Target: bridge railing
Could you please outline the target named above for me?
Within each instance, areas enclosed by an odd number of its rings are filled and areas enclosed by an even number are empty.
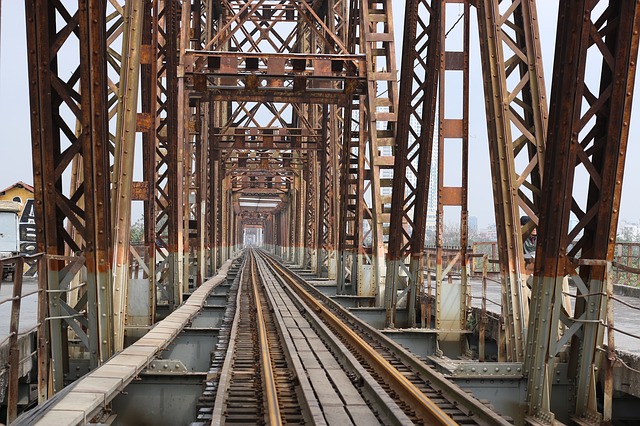
[[[483,254],[487,255],[487,273],[499,273],[498,252],[497,242],[493,241],[482,241],[480,242],[473,242],[471,246],[471,252],[474,256],[471,257],[469,262],[470,266],[470,274],[475,275],[478,270],[482,271],[484,261],[481,255]]]
[[[19,394],[19,379],[27,370],[31,370],[34,362],[38,362],[38,397],[43,396],[42,400],[46,399],[47,385],[47,358],[46,307],[46,283],[44,278],[46,267],[43,253],[34,255],[21,255],[0,259],[0,271],[7,264],[12,265],[12,286],[9,297],[0,296],[0,317],[9,319],[8,330],[0,330],[0,356],[6,363],[0,371],[0,399],[7,402],[7,425],[17,417]],[[23,301],[34,296],[37,300],[37,319],[36,324],[27,329],[21,326],[21,306]],[[20,337],[33,333],[35,330],[37,341],[37,349],[27,354],[21,354],[20,347],[29,348],[33,346],[21,344]],[[37,288],[25,291],[24,276],[34,276],[33,270],[37,271],[38,279]],[[0,281],[0,291],[9,284]]]
[[[12,265],[12,283],[0,282],[0,318],[9,318],[8,331],[0,321],[0,357],[6,364],[0,367],[0,400],[6,401],[7,411],[7,425],[16,419],[18,413],[20,378],[28,375],[36,366],[38,404],[44,403],[50,395],[51,380],[56,381],[51,359],[62,354],[54,354],[51,345],[52,334],[62,329],[62,321],[69,325],[69,338],[81,338],[87,336],[77,336],[76,332],[83,332],[81,324],[86,321],[86,308],[77,312],[71,307],[83,301],[82,295],[86,290],[83,256],[69,256],[47,255],[41,253],[32,255],[21,255],[0,259],[0,269],[7,263]],[[49,283],[50,271],[56,271],[57,283]],[[31,340],[25,342],[24,337],[35,333],[35,351]],[[56,366],[60,373],[63,369],[62,360],[58,356]],[[61,309],[57,315],[49,311],[53,306]],[[81,322],[75,329],[71,323],[75,321]],[[12,289],[5,290],[10,284]],[[33,313],[33,304],[37,305]]]
[[[615,367],[622,367],[632,370],[636,373],[640,373],[629,366],[617,355],[615,344],[615,332],[640,341],[640,335],[616,327],[614,319],[614,301],[635,311],[640,311],[640,307],[631,303],[627,303],[623,298],[616,295],[614,291],[614,286],[618,281],[619,273],[629,274],[633,276],[636,283],[640,272],[640,268],[635,268],[615,261],[611,262],[603,260],[585,259],[573,259],[578,265],[603,266],[606,270],[605,282],[603,286],[603,292],[599,295],[604,296],[605,310],[605,316],[599,323],[606,328],[606,338],[597,346],[596,350],[605,354],[604,367],[604,388],[603,411],[604,417],[610,419],[612,414]],[[577,295],[570,292],[563,292],[563,297],[573,298],[594,296],[594,294]],[[637,243],[624,243],[621,247],[635,247]]]
[[[635,271],[640,269],[640,242],[617,242],[615,246],[615,250],[613,266],[613,280],[617,284],[636,286],[640,286],[640,275]],[[481,241],[471,243],[471,254],[487,254],[489,263],[488,274],[499,273],[498,249],[496,241]],[[469,262],[470,268],[470,272],[473,276],[482,269],[482,256],[474,256]],[[455,251],[455,248],[450,249]]]
[[[635,286],[639,285],[638,273],[640,266],[640,242],[617,242],[615,247],[614,262],[614,283]]]
[[[497,246],[495,242],[482,242],[472,247],[473,252],[467,254],[467,263],[470,278],[481,279],[481,296],[474,295],[472,289],[474,283],[470,281],[467,297],[467,306],[472,307],[472,300],[480,300],[481,306],[481,322],[472,326],[478,328],[481,343],[479,349],[481,359],[484,359],[485,328],[488,320],[487,313],[487,304],[491,304],[500,312],[502,302],[493,300],[487,297],[487,287],[488,283],[500,284],[500,280],[494,275],[498,272],[497,261]],[[428,246],[425,248],[423,270],[424,284],[421,290],[421,302],[422,322],[427,328],[432,326],[431,321],[432,311],[434,313],[436,265],[436,251],[435,247]],[[443,266],[456,259],[460,251],[459,247],[443,247]],[[450,268],[444,280],[451,281],[460,277],[461,273],[461,263],[458,259],[454,266]]]
[[[148,246],[142,245],[134,245],[130,245],[129,262],[129,278],[134,279],[141,279],[148,278],[150,273],[149,264],[150,259]]]

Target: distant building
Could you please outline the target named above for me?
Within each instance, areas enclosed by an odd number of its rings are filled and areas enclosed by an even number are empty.
[[[485,228],[478,231],[477,240],[478,241],[497,241],[497,233],[496,226],[495,224],[491,224]]]
[[[19,227],[20,249],[22,253],[33,254],[36,252],[36,233],[35,222],[34,199],[34,187],[23,182],[18,182],[0,192],[0,200],[14,201],[20,204],[21,208],[19,215]]]
[[[468,230],[469,234],[477,234],[478,230],[478,221],[477,217],[471,215],[468,219]]]
[[[627,220],[622,220],[618,223],[617,230],[617,240],[622,241],[638,241],[640,238],[640,225],[637,223],[628,222]]]

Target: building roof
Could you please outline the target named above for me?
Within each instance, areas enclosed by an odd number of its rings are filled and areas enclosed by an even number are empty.
[[[34,192],[34,187],[21,181],[19,181],[14,184],[0,191],[0,195],[2,195],[8,191],[14,188],[23,188],[31,192]]]

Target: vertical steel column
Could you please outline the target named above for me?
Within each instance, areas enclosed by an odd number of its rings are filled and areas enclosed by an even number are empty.
[[[243,240],[243,230],[241,218],[240,214],[234,213],[233,229],[235,230],[234,237],[233,251],[232,254],[235,255],[239,249],[241,244]]]
[[[234,207],[234,196],[230,196],[230,200],[228,213],[229,217],[229,237],[228,254],[228,258],[232,258],[235,249],[237,229],[236,226],[236,213]]]
[[[112,178],[112,209],[114,241],[114,257],[113,261],[114,283],[113,309],[114,319],[114,351],[121,351],[124,347],[125,323],[127,316],[127,309],[129,274],[131,215],[131,207],[133,184],[135,142],[137,123],[138,89],[140,72],[141,45],[143,32],[142,25],[144,8],[141,1],[128,0],[124,6],[122,14],[123,23],[123,33],[120,78],[118,87],[117,118],[115,138],[114,164]]]
[[[207,214],[211,215],[211,210],[209,193],[212,175],[210,173],[209,161],[208,157],[210,141],[209,136],[210,117],[209,110],[211,105],[207,102],[202,102],[202,118],[200,134],[200,142],[197,146],[197,158],[199,165],[199,183],[197,201],[198,199],[198,207],[196,210],[198,215],[198,233],[199,251],[198,258],[199,278],[202,280],[199,285],[203,282],[207,276],[213,276],[214,271],[210,268],[211,256],[211,236],[208,225]]]
[[[366,204],[364,200],[364,187],[365,137],[363,128],[364,116],[359,113],[364,96],[354,96],[349,104],[345,106],[344,134],[341,158],[340,191],[340,220],[337,271],[337,294],[355,294],[359,280],[363,280],[363,266],[365,251],[363,236],[364,211]],[[349,282],[350,289],[346,288]]]
[[[176,0],[180,9],[179,27],[175,30],[178,43],[178,61],[176,73],[177,85],[177,153],[176,158],[177,186],[176,195],[179,205],[177,206],[178,230],[179,239],[176,254],[181,286],[179,303],[182,303],[182,294],[189,293],[190,271],[191,265],[189,261],[190,248],[189,223],[191,208],[191,201],[189,195],[190,178],[187,174],[193,165],[188,144],[190,115],[190,105],[188,92],[185,87],[185,73],[187,66],[185,59],[185,51],[190,47],[191,33],[191,1]]]
[[[274,232],[275,240],[274,238],[275,244],[275,254],[280,257],[284,258],[282,234],[282,218],[284,210],[276,213],[274,221]]]
[[[391,212],[385,293],[385,327],[394,327],[396,311],[397,291],[403,287],[408,287],[408,315],[410,328],[416,326],[415,305],[416,293],[425,285],[421,264],[426,228],[426,221],[438,83],[438,74],[432,71],[437,68],[442,49],[440,9],[440,1],[408,0],[405,13],[402,72],[400,83],[400,101],[398,109],[398,130],[396,145]]]
[[[216,105],[209,97],[205,97],[206,112],[203,116],[202,134],[201,139],[206,147],[201,153],[202,159],[202,176],[199,180],[205,185],[200,190],[200,207],[203,212],[202,223],[204,246],[204,255],[206,266],[203,273],[206,276],[213,276],[218,266],[218,256],[219,250],[217,221],[218,213],[217,195],[220,191],[218,178],[220,170],[220,152],[216,150],[214,137],[215,129],[218,124],[216,120]],[[214,37],[214,27],[216,23],[214,2],[207,0],[195,0],[193,4],[194,10],[193,21],[195,49],[201,49]]]
[[[383,296],[385,269],[384,260],[389,229],[390,215],[387,210],[391,200],[395,140],[397,131],[398,109],[397,62],[394,39],[392,0],[366,0],[361,4],[359,32],[362,51],[366,56],[367,93],[360,114],[366,116],[365,129],[368,147],[366,152],[364,176],[365,181],[365,192],[370,193],[371,207],[365,210],[365,219],[369,220],[372,239],[370,263],[372,271],[370,279],[359,280],[357,295],[377,295],[380,300]]]
[[[96,367],[113,354],[111,260],[109,170],[106,56],[106,2],[102,0],[82,1],[75,13],[69,13],[61,3],[44,0],[26,0],[27,37],[30,93],[37,243],[38,251],[53,255],[64,255],[66,246],[73,252],[83,252],[86,270],[86,306],[68,306],[64,293],[53,293],[49,309],[51,316],[68,318],[50,322],[54,392],[63,387],[63,373],[68,367],[68,360],[65,356],[66,326],[71,326],[85,346],[90,366]],[[63,181],[74,156],[80,156],[84,171],[77,189],[72,193],[65,193]],[[48,289],[53,290],[66,290],[60,286],[64,264],[59,260],[49,264]],[[58,67],[60,49],[66,45],[73,49],[78,46],[76,58],[65,56],[64,65],[73,67],[71,73],[66,69],[61,73]],[[85,246],[77,246],[71,233],[79,234]],[[78,137],[73,130],[77,123],[81,124]],[[65,230],[65,221],[70,224],[72,231]],[[78,312],[85,309],[86,315],[81,317]]]
[[[272,223],[272,227],[273,249],[274,255],[279,256],[279,251],[278,247],[279,243],[279,227],[278,223],[279,217],[279,212],[275,212],[273,215]]]
[[[291,191],[292,197],[292,203],[290,211],[290,260],[294,265],[298,265],[302,230],[300,222],[304,222],[304,218],[301,214],[301,194],[303,185],[302,178],[302,167],[299,166],[295,168],[295,176],[293,182],[293,186]]]
[[[605,298],[606,262],[613,260],[617,224],[638,50],[640,23],[640,8],[636,2],[602,1],[565,1],[560,4],[548,133],[539,231],[526,350],[525,369],[528,376],[527,405],[531,421],[553,422],[555,416],[551,411],[551,397],[555,375],[556,356],[570,340],[569,380],[575,385],[569,405],[573,408],[573,421],[598,421],[594,383],[596,350],[602,343]],[[566,274],[571,275],[578,288],[574,315],[562,309],[562,281]],[[589,183],[588,195],[573,190],[579,185],[575,178],[585,172]],[[558,320],[568,326],[562,336],[558,335]],[[578,220],[576,226],[570,223],[572,216]]]
[[[466,328],[467,302],[467,281],[466,260],[468,237],[467,215],[468,164],[469,76],[469,3],[463,3],[461,15],[456,21],[451,20],[447,29],[447,11],[454,11],[453,5],[460,4],[460,0],[445,0],[441,14],[441,40],[443,48],[439,66],[438,131],[438,192],[436,226],[436,328],[443,331],[438,336],[442,348],[445,342],[451,342],[450,349],[452,354],[462,350],[463,336],[459,333]],[[443,254],[444,214],[444,206],[453,206],[460,207],[460,221],[459,252],[445,263]],[[444,182],[445,170],[453,168],[449,158],[450,153],[449,149],[453,149],[455,141],[460,141],[460,171],[461,181],[459,185],[448,185]],[[453,82],[461,85],[462,96],[457,95],[450,97],[445,96],[452,85],[447,86],[446,79],[454,77],[455,73],[460,73],[462,78]],[[454,30],[463,41],[461,50],[454,50],[448,47],[454,43],[447,43],[446,36]],[[460,265],[460,283],[446,283],[444,279],[458,261]],[[459,114],[451,113],[448,105],[458,101],[462,103]],[[459,342],[461,347],[453,349]],[[455,29],[458,24],[461,28]]]
[[[316,151],[307,152],[307,165],[303,168],[305,176],[304,180],[306,184],[305,202],[306,208],[306,224],[304,229],[306,233],[305,256],[305,268],[309,268],[313,273],[318,274],[321,265],[317,262],[320,249],[319,245],[318,234],[322,234],[321,228],[322,222],[319,212],[319,206],[322,201],[322,196],[319,190],[318,158]]]
[[[230,236],[231,230],[230,215],[229,210],[232,208],[231,203],[231,187],[229,177],[225,176],[223,179],[223,185],[221,193],[222,203],[221,202],[222,208],[221,214],[222,218],[221,224],[222,230],[221,236],[222,242],[222,251],[221,262],[223,263],[229,259],[230,243],[231,238]]]
[[[335,108],[326,104],[323,108],[321,120],[324,124],[321,131],[320,145],[317,153],[319,174],[318,191],[319,204],[318,202],[317,220],[318,226],[316,240],[316,264],[318,276],[328,276],[331,269],[332,258],[335,259],[335,223],[336,219],[335,208],[336,204],[335,196],[336,192],[334,183],[338,180],[337,171],[333,166],[336,138],[335,133],[339,132],[335,124],[337,120]],[[328,114],[331,107],[331,115]]]
[[[199,98],[189,99],[188,92],[184,92],[186,111],[184,125],[185,144],[184,149],[184,183],[183,187],[184,199],[183,219],[184,241],[183,279],[185,292],[191,292],[190,287],[196,284],[199,265],[197,265],[199,243],[197,233],[198,221],[197,212],[199,203],[198,202],[198,160],[197,156],[201,121],[201,103]]]
[[[212,222],[211,226],[214,231],[214,235],[212,238],[212,246],[214,261],[214,269],[218,269],[222,264],[222,238],[223,234],[222,227],[223,220],[222,215],[223,192],[224,174],[224,170],[223,161],[220,160],[220,151],[210,146],[210,149],[214,151],[209,156],[213,169],[212,174],[212,193],[211,197],[212,211]],[[212,141],[212,146],[215,146],[215,141]]]
[[[528,290],[526,283],[523,242],[538,222],[547,120],[548,116],[535,1],[527,0],[497,3],[489,0],[484,0],[478,4],[478,14],[483,70],[494,198],[501,279],[503,287],[503,311],[507,361],[523,361],[525,332],[528,320]],[[522,210],[532,220],[526,229],[521,229],[519,218]]]
[[[155,321],[156,293],[156,219],[155,184],[158,179],[156,167],[156,123],[158,119],[156,106],[157,86],[157,72],[158,62],[156,58],[156,51],[158,47],[157,17],[158,11],[158,0],[144,1],[144,8],[143,31],[140,50],[141,74],[141,112],[138,116],[138,126],[142,133],[143,181],[145,195],[143,204],[144,232],[144,243],[147,249],[149,274],[148,272],[150,301],[150,311],[149,326]]]
[[[329,137],[323,137],[323,146],[320,152],[320,175],[322,188],[321,193],[322,198],[320,215],[322,223],[321,230],[322,234],[319,238],[320,245],[318,255],[321,259],[319,263],[322,276],[326,276],[331,279],[336,279],[337,273],[337,266],[338,232],[340,219],[338,206],[340,159],[340,142],[344,141],[343,137],[345,133],[342,128],[344,124],[344,117],[340,116],[340,111],[344,111],[344,108],[338,108],[330,105],[331,111],[329,115]],[[328,117],[323,111],[323,117]],[[328,121],[323,119],[324,124]]]
[[[297,216],[299,199],[298,195],[299,189],[299,182],[300,178],[298,169],[294,173],[294,177],[290,191],[289,200],[290,200],[287,209],[287,228],[288,230],[286,234],[287,248],[287,262],[295,263],[296,246],[298,230],[297,223]]]
[[[207,265],[205,248],[207,239],[205,214],[207,209],[206,205],[207,199],[206,195],[207,191],[208,172],[206,156],[208,152],[208,104],[198,99],[190,99],[192,113],[188,126],[189,134],[189,144],[191,159],[188,166],[189,198],[193,197],[193,201],[189,200],[186,220],[188,228],[190,242],[189,247],[190,251],[189,258],[189,277],[193,276],[193,285],[198,288],[204,281]]]
[[[304,178],[303,168],[305,167],[302,163],[299,172],[299,187],[296,191],[297,197],[297,210],[295,214],[296,218],[296,244],[295,251],[296,253],[295,264],[301,266],[299,267],[304,268],[304,260],[306,236],[306,230],[305,226],[307,225],[306,217],[307,201],[307,193],[306,188],[309,183]]]
[[[205,153],[208,178],[207,177],[206,202],[206,206],[205,217],[207,221],[206,226],[206,230],[208,245],[207,249],[208,269],[207,275],[212,276],[215,272],[217,268],[218,239],[217,220],[217,213],[219,206],[217,205],[218,181],[218,174],[220,167],[218,160],[219,151],[215,150],[214,129],[215,117],[214,112],[215,110],[213,102],[208,102],[209,108],[209,129],[210,133],[207,138],[207,152]]]
[[[339,170],[340,145],[344,142],[343,138],[345,134],[343,127],[345,123],[344,108],[333,105],[324,105],[322,111],[322,139],[323,149],[318,151],[320,158],[320,181],[319,192],[321,196],[318,214],[320,218],[318,234],[318,262],[319,274],[336,280],[337,270],[337,260],[339,211],[338,204]],[[350,25],[349,14],[350,2],[346,0],[328,0],[328,10],[334,11],[325,21],[329,31],[336,35],[349,50],[354,43],[349,43],[349,33]]]
[[[359,263],[358,259],[364,254],[363,239],[363,228],[362,212],[365,203],[363,197],[364,154],[360,157],[359,152],[364,152],[364,138],[360,138],[360,123],[362,118],[359,113],[362,96],[352,96],[342,110],[342,145],[336,147],[340,159],[339,190],[338,198],[339,204],[339,223],[337,239],[336,270],[337,294],[355,293],[358,277],[357,268]],[[351,0],[349,4],[349,11],[345,34],[346,44],[350,52],[354,52],[356,48],[356,40],[357,26],[360,20],[359,4],[358,0]],[[347,282],[351,286],[347,290]]]
[[[183,190],[182,186],[183,168],[183,139],[179,139],[179,129],[178,54],[179,25],[178,20],[178,4],[176,0],[160,0],[157,20],[155,20],[158,39],[157,61],[158,59],[157,90],[156,135],[158,143],[156,148],[158,179],[155,183],[156,202],[157,210],[156,225],[157,257],[162,261],[162,271],[159,286],[167,289],[166,295],[171,311],[181,303],[183,282],[182,276],[183,222]]]

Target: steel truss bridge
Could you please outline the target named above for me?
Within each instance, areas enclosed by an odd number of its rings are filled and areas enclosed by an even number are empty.
[[[611,404],[597,405],[594,369],[605,330],[608,266],[613,259],[638,49],[640,7],[636,1],[578,0],[560,2],[554,65],[549,99],[544,82],[536,0],[406,0],[404,27],[394,28],[392,0],[78,0],[26,0],[27,50],[38,252],[51,256],[47,276],[50,346],[51,395],[63,389],[69,361],[83,360],[96,369],[171,312],[241,249],[249,236],[284,261],[336,282],[337,294],[366,300],[383,309],[385,328],[425,328],[424,248],[430,180],[437,199],[434,314],[439,344],[451,358],[464,354],[468,329],[468,191],[470,86],[481,78],[469,74],[469,51],[480,51],[503,301],[499,362],[521,364],[526,381],[526,423],[552,424],[556,363],[568,363],[563,379],[569,382],[574,396],[566,410],[581,425],[610,420]],[[444,257],[443,230],[451,206],[461,224],[457,254]],[[458,186],[446,186],[444,152],[449,143],[459,145]],[[528,286],[522,243],[537,226],[538,238],[533,278]],[[141,245],[130,241],[133,203],[144,205],[144,235]],[[575,307],[563,302],[563,281],[568,275],[577,286]],[[470,18],[476,14],[480,44],[470,44]],[[455,263],[462,265],[460,279],[448,284],[446,276]],[[580,172],[588,177],[588,191],[576,191]],[[403,41],[398,69],[395,39],[401,32]],[[140,278],[131,277],[132,258],[142,270]],[[81,286],[66,278],[82,271]],[[533,220],[521,227],[522,214]],[[455,26],[445,25],[460,13]]]

